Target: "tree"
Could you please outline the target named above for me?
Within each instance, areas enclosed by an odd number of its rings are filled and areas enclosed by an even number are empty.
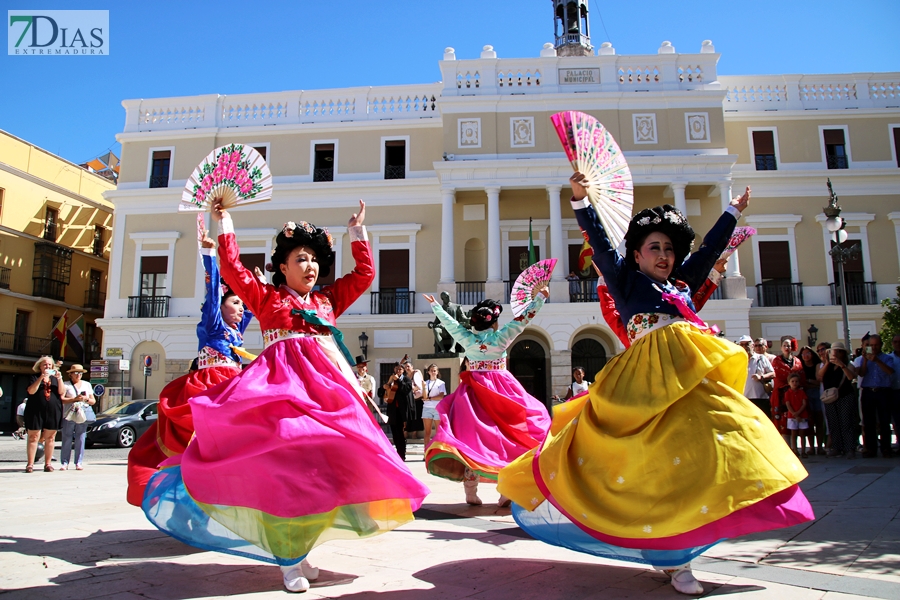
[[[886,345],[889,345],[894,335],[900,335],[900,284],[896,289],[897,293],[897,297],[892,299],[888,298],[883,299],[881,303],[885,310],[883,317],[883,326],[881,332],[882,339]]]

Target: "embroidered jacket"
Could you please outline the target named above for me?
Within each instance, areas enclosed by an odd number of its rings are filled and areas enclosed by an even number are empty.
[[[664,283],[658,283],[638,270],[630,268],[616,249],[612,247],[596,213],[586,199],[578,201],[573,199],[572,204],[579,226],[588,236],[593,252],[593,260],[601,272],[623,323],[627,324],[633,315],[640,313],[663,313],[678,317],[680,314],[677,307],[663,300],[657,287],[668,293],[681,295],[692,309],[691,289],[697,289],[706,279],[719,257],[726,247],[741,212],[729,206],[704,238],[701,247],[690,255],[682,264],[673,270],[686,286],[676,286],[671,279]]]
[[[225,279],[259,320],[262,330],[285,330],[303,333],[327,335],[331,333],[327,327],[312,325],[300,316],[291,314],[292,309],[314,310],[324,321],[336,326],[336,318],[364,293],[374,280],[374,263],[364,227],[350,227],[348,231],[351,241],[351,251],[356,262],[355,269],[319,291],[312,291],[306,298],[295,296],[284,286],[277,288],[270,284],[264,284],[240,263],[240,250],[235,238],[232,219],[228,217],[220,221],[219,252],[222,273]]]
[[[543,296],[539,294],[529,305],[523,313],[495,331],[490,328],[483,331],[471,331],[463,327],[436,302],[431,305],[432,310],[456,342],[463,346],[465,354],[470,362],[495,361],[504,361],[507,355],[506,349],[534,317],[543,305],[545,300]],[[473,369],[470,363],[470,370],[494,370],[486,368]]]
[[[243,334],[254,315],[250,310],[245,310],[242,321],[235,328],[228,325],[224,322],[221,312],[222,292],[221,279],[213,248],[201,248],[200,252],[205,271],[206,287],[205,300],[201,310],[201,320],[197,326],[198,352],[208,360],[214,357],[218,357],[234,361],[239,365],[242,361],[229,346],[233,345],[239,347],[243,345]]]

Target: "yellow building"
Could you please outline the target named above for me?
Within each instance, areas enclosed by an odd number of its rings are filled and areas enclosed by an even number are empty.
[[[695,53],[680,53],[666,41],[653,54],[619,55],[607,42],[594,52],[585,33],[569,31],[527,58],[501,58],[487,45],[477,59],[460,60],[449,47],[438,64],[443,81],[433,84],[251,94],[127,100],[119,189],[106,195],[116,204],[117,219],[104,343],[125,358],[156,357],[147,393],[154,396],[197,352],[192,328],[198,319],[203,290],[192,217],[176,213],[182,189],[193,168],[214,148],[231,143],[250,144],[266,154],[274,180],[273,200],[233,211],[246,264],[263,264],[282,222],[303,219],[331,228],[337,240],[337,275],[353,268],[344,224],[361,196],[368,202],[367,225],[377,264],[376,284],[337,322],[351,342],[365,332],[373,371],[381,371],[407,353],[414,357],[432,353],[431,312],[420,294],[444,291],[467,307],[484,297],[506,298],[527,249],[530,218],[539,255],[561,260],[551,284],[551,299],[510,352],[510,368],[538,398],[565,390],[573,363],[587,367],[589,376],[622,346],[600,316],[592,279],[567,282],[582,242],[568,199],[570,169],[549,120],[551,113],[576,109],[595,115],[614,135],[630,164],[635,184],[635,211],[668,202],[683,210],[700,236],[713,224],[731,197],[750,184],[754,199],[742,222],[760,231],[729,264],[726,281],[700,315],[731,337],[794,335],[805,343],[814,324],[820,341],[842,339],[841,309],[823,208],[828,202],[827,177],[839,195],[850,243],[861,243],[861,256],[846,264],[851,336],[879,329],[882,297],[893,296],[900,271],[900,73],[729,77],[717,76],[718,52],[705,40]],[[438,363],[455,383],[456,359],[435,359]],[[256,325],[244,339],[251,350],[262,349]]]
[[[4,389],[0,401],[0,429],[15,428],[15,408],[24,398],[34,360],[45,354],[58,354],[58,345],[51,342],[50,331],[65,311],[70,325],[83,314],[85,321],[85,354],[71,352],[64,358],[69,362],[90,362],[91,358],[99,358],[101,337],[94,320],[103,316],[108,274],[109,251],[113,221],[113,206],[102,194],[116,188],[114,183],[8,133],[0,130],[0,385]]]

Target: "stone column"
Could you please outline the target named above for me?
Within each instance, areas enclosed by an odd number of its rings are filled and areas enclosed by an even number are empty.
[[[444,188],[441,190],[442,196],[441,235],[440,278],[438,285],[438,294],[447,290],[454,302],[456,299],[455,267],[454,228],[454,215],[453,206],[455,202],[455,188]]]
[[[487,251],[487,277],[485,289],[486,297],[504,301],[505,291],[502,279],[501,254],[502,248],[500,226],[499,206],[500,186],[492,186],[484,188],[488,198],[487,223],[488,232]]]
[[[720,283],[722,290],[723,298],[728,299],[742,299],[747,297],[746,288],[746,281],[740,272],[738,253],[734,253],[727,263],[725,277]],[[732,180],[729,179],[719,184],[721,200],[721,210],[724,211],[730,204],[732,197]]]
[[[550,184],[546,186],[549,204],[550,224],[550,257],[558,260],[558,264],[554,270],[549,286],[550,290],[550,300],[556,302],[569,302],[568,285],[566,278],[568,273],[566,239],[562,226],[562,222],[560,201],[561,185]]]
[[[670,186],[673,192],[674,198],[674,206],[686,216],[687,212],[685,193],[687,183],[671,183]]]

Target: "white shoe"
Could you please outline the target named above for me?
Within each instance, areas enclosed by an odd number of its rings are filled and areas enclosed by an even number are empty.
[[[280,567],[283,574],[283,580],[285,588],[290,592],[306,592],[310,587],[309,581],[303,576],[302,568],[297,565],[291,565],[289,566],[282,566]]]
[[[690,567],[685,567],[674,570],[670,573],[672,586],[680,593],[687,595],[701,595],[704,591],[702,585],[693,575]]]
[[[310,582],[318,580],[319,575],[319,568],[313,566],[309,563],[307,559],[303,559],[300,564],[300,567],[304,577]]]

